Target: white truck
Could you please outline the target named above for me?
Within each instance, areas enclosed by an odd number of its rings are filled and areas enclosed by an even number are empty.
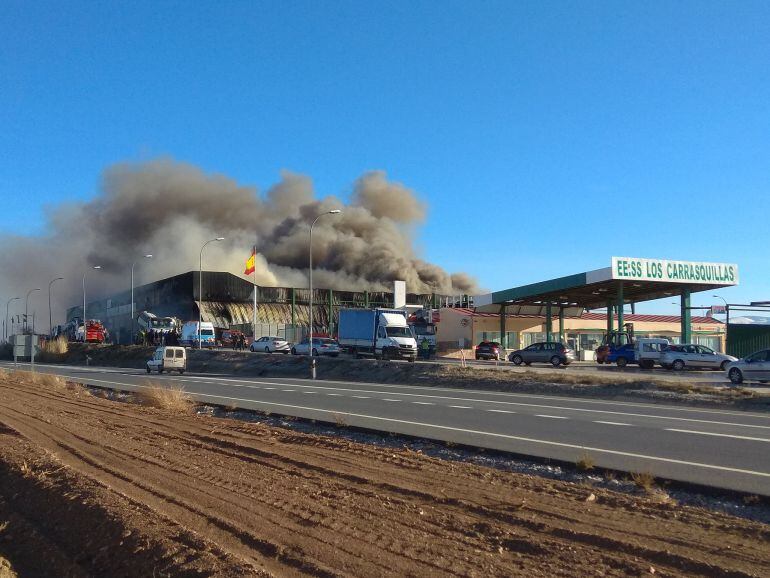
[[[192,348],[197,348],[200,342],[200,347],[213,348],[217,348],[217,343],[215,333],[215,328],[211,322],[203,322],[191,321],[184,324],[182,327],[181,335],[179,339],[179,344],[183,346],[188,346]]]
[[[338,336],[338,341],[341,347],[353,354],[358,358],[365,356],[373,356],[378,359],[405,359],[410,362],[415,362],[417,355],[417,343],[411,328],[408,324],[406,312],[402,310],[378,308],[380,309],[341,309],[339,313]]]

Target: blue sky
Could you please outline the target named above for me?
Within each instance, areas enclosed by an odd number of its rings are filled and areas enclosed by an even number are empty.
[[[0,13],[0,178],[0,233],[43,233],[46,207],[97,195],[101,170],[113,162],[170,156],[266,190],[285,168],[312,176],[319,194],[349,195],[352,181],[366,170],[381,169],[413,189],[429,204],[428,219],[417,235],[421,256],[451,271],[462,270],[476,276],[484,287],[495,290],[609,265],[611,255],[736,262],[741,266],[741,287],[721,292],[731,301],[770,299],[765,253],[770,187],[770,6],[764,2],[208,2],[35,2],[6,0]],[[648,311],[674,311],[676,307],[665,301],[644,307]],[[706,293],[696,304],[714,302]]]

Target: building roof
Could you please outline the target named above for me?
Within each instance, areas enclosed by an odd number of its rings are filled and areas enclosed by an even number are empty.
[[[474,303],[477,309],[494,312],[501,306],[524,307],[551,305],[556,307],[594,309],[606,306],[609,301],[616,303],[620,297],[623,303],[633,303],[681,295],[683,291],[692,293],[730,286],[738,284],[738,266],[734,264],[675,261],[624,257],[612,257],[609,267],[475,296]],[[517,313],[531,313],[531,311],[513,311]]]
[[[673,323],[677,324],[681,323],[681,317],[676,315],[657,315],[635,314],[624,313],[624,321],[631,322],[669,323]],[[499,313],[491,313],[465,308],[449,308],[444,311],[454,312],[460,315],[481,318],[499,318]],[[723,325],[723,322],[710,317],[700,316],[693,316],[691,320],[692,324],[704,324]],[[579,316],[579,319],[593,321],[607,321],[607,313],[596,313],[588,312]],[[517,318],[522,318],[545,319],[544,315],[524,315],[508,314],[508,317]]]

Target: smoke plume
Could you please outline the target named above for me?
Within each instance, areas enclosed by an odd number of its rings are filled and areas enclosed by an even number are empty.
[[[47,329],[47,292],[50,279],[65,277],[54,285],[54,323],[61,322],[64,308],[82,301],[82,277],[85,272],[88,301],[130,288],[130,263],[136,262],[136,285],[199,268],[200,248],[207,240],[225,236],[225,241],[207,244],[203,257],[203,269],[233,272],[241,277],[252,246],[257,242],[257,281],[260,285],[307,287],[309,225],[320,213],[341,208],[342,214],[321,216],[313,229],[314,286],[345,290],[391,290],[393,280],[405,279],[408,292],[469,293],[476,291],[476,281],[463,273],[451,274],[418,258],[413,245],[412,231],[426,218],[426,207],[408,187],[388,180],[384,172],[368,172],[353,182],[353,193],[349,205],[332,196],[317,197],[310,178],[289,172],[282,173],[281,180],[262,195],[253,187],[243,186],[223,175],[209,175],[191,165],[169,160],[113,165],[104,172],[100,196],[91,201],[58,206],[49,212],[46,237],[0,236],[0,298],[23,297],[14,306],[17,313],[23,310],[27,290],[39,287],[43,290],[30,297],[30,313],[37,310],[40,329]],[[143,259],[144,254],[153,254],[153,259]],[[99,264],[100,271],[90,269]]]

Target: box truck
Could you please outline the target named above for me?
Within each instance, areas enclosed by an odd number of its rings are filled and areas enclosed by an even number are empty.
[[[417,343],[412,330],[408,324],[406,312],[402,310],[378,308],[380,309],[341,309],[339,313],[338,336],[338,341],[341,347],[358,357],[373,356],[378,359],[405,359],[413,363],[417,356]]]

